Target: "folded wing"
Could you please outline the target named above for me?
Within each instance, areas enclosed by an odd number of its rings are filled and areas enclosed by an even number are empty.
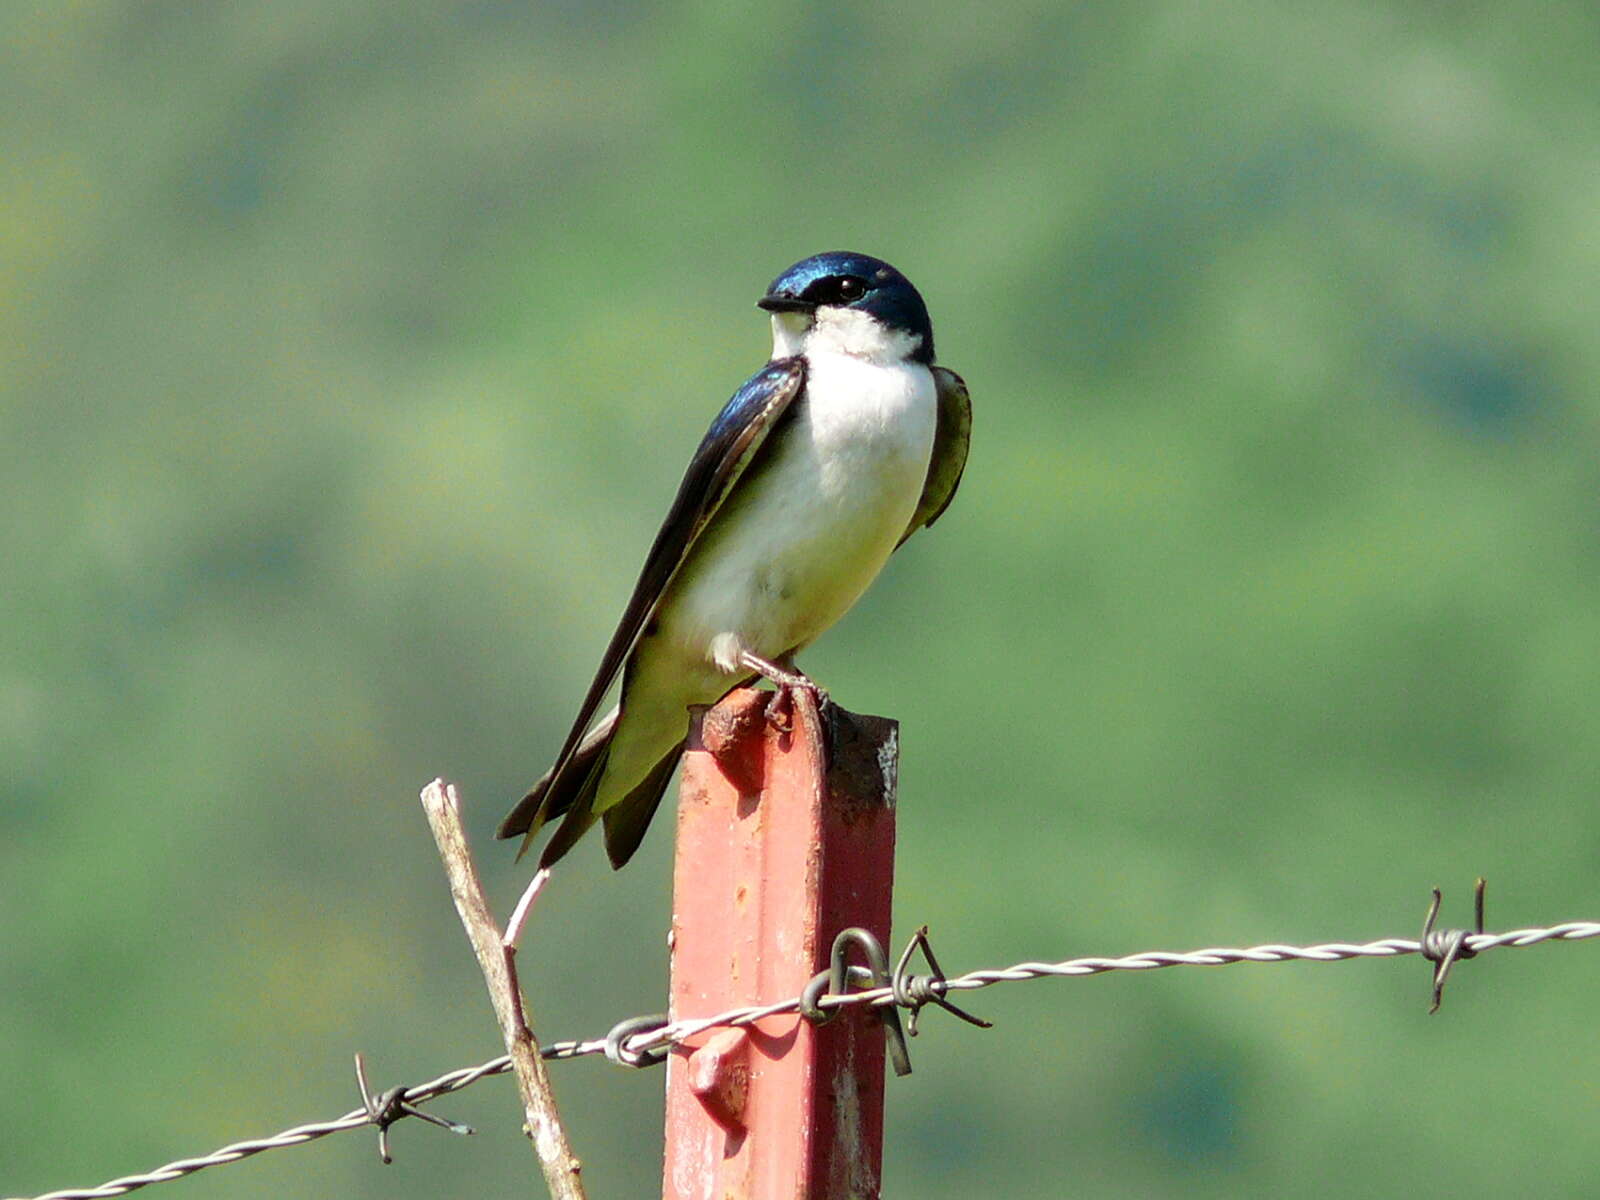
[[[590,773],[604,768],[603,737],[584,739],[598,708],[639,639],[686,556],[712,516],[731,493],[760,448],[804,386],[805,362],[798,357],[773,360],[741,386],[711,425],[690,462],[676,496],[648,554],[627,607],[611,639],[567,739],[550,772],[513,808],[496,831],[500,839],[526,834],[523,852],[546,820],[570,808]]]

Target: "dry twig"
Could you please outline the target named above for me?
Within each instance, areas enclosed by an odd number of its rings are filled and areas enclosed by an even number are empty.
[[[526,1125],[554,1200],[586,1200],[579,1172],[581,1165],[568,1144],[540,1054],[515,982],[516,976],[500,930],[492,916],[471,858],[460,819],[459,802],[454,786],[437,779],[425,788],[420,797],[449,879],[453,899],[477,956],[518,1082],[526,1116]]]

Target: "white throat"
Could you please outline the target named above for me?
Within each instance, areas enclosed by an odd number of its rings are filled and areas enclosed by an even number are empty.
[[[921,336],[889,328],[870,314],[847,308],[823,307],[812,313],[781,312],[772,314],[773,357],[844,355],[881,365],[892,365],[907,362],[922,346]]]

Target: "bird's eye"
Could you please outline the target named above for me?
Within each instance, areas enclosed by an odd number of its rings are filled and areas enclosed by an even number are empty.
[[[802,298],[816,305],[825,306],[839,306],[848,305],[867,295],[873,289],[867,280],[851,275],[838,275],[819,278],[810,284],[802,294]]]

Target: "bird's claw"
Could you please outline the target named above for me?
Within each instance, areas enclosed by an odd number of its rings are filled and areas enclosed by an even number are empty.
[[[790,715],[792,708],[792,699],[788,688],[780,685],[773,692],[765,706],[764,713],[766,721],[771,728],[780,733],[792,732],[793,725]]]
[[[793,731],[793,695],[797,690],[809,692],[819,717],[830,722],[832,702],[826,690],[810,681],[796,683],[778,683],[765,707],[764,716],[769,725],[781,734]]]

